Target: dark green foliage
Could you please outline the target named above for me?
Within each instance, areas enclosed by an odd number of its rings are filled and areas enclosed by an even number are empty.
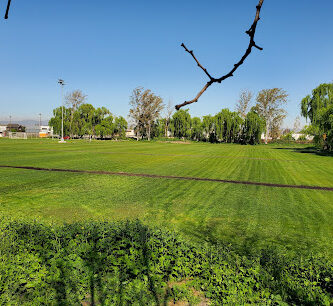
[[[126,120],[122,117],[114,117],[109,110],[104,107],[96,108],[96,109],[90,104],[82,104],[74,111],[70,108],[64,107],[64,135],[70,135],[73,137],[80,137],[86,135],[102,138],[121,138],[125,137],[127,125]],[[61,127],[62,109],[60,107],[53,110],[53,117],[49,120],[49,125],[53,126],[55,133],[61,135]]]
[[[283,303],[298,304],[328,305],[333,302],[333,262],[321,255],[301,256],[270,247],[259,250],[248,250],[246,256],[238,253],[229,246],[195,245],[184,241],[179,235],[158,229],[150,229],[137,221],[117,223],[77,223],[61,226],[48,226],[36,223],[19,223],[1,224],[0,243],[0,304],[55,304],[64,305],[79,304],[83,301],[93,303],[124,305],[135,304],[150,305],[160,305],[172,301],[182,300],[194,304],[209,300],[213,304],[246,304],[250,303],[271,304],[279,304]]]
[[[191,133],[191,117],[188,111],[188,109],[184,110],[180,110],[176,112],[175,112],[172,118],[172,120],[174,128],[174,136],[180,138],[185,138],[190,137]]]
[[[264,129],[265,122],[256,112],[252,111],[248,113],[244,120],[239,115],[237,112],[232,112],[228,109],[223,109],[214,116],[209,115],[203,116],[202,120],[198,117],[191,118],[187,110],[181,110],[175,113],[173,117],[174,136],[180,138],[185,138],[198,141],[208,141],[212,143],[220,142],[231,143],[254,144],[259,143],[261,134]]]
[[[244,144],[252,144],[250,145],[258,144],[260,141],[261,135],[265,128],[265,120],[260,117],[255,111],[251,110],[246,116],[243,124],[242,131],[241,142]]]
[[[242,119],[237,112],[232,112],[228,109],[222,109],[222,111],[215,115],[216,129],[216,134],[219,141],[230,143],[235,143],[239,142],[240,138],[240,134],[242,127],[243,120]]]
[[[301,111],[303,116],[310,119],[311,126],[307,128],[307,131],[311,131],[314,136],[314,141],[324,149],[331,151],[333,150],[333,83],[324,84],[326,83],[320,85],[312,91],[312,96],[309,95],[302,99],[301,106]]]

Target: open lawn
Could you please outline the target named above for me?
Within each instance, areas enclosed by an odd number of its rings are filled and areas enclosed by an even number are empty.
[[[325,249],[333,256],[333,190],[316,190],[240,184],[212,181],[188,180],[171,178],[143,177],[101,174],[43,171],[9,168],[0,168],[0,216],[12,219],[39,220],[43,222],[69,222],[88,219],[101,220],[138,219],[149,225],[156,225],[176,230],[196,241],[229,242],[244,250],[264,244],[282,244],[292,249]],[[17,166],[119,172],[168,176],[188,177],[294,185],[316,186],[333,188],[333,157],[318,154],[304,145],[273,145],[245,146],[230,144],[178,143],[115,141],[70,141],[63,145],[51,140],[22,140],[0,139],[0,166]]]

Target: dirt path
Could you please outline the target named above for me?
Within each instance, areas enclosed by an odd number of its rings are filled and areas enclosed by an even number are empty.
[[[205,181],[212,182],[227,183],[247,185],[251,185],[271,187],[288,188],[305,189],[316,190],[333,191],[333,187],[312,186],[304,185],[299,185],[279,184],[259,182],[243,181],[232,180],[216,179],[209,178],[191,177],[173,176],[161,175],[138,173],[116,172],[105,171],[83,170],[70,169],[50,168],[45,168],[25,166],[16,166],[0,165],[0,168],[5,168],[20,169],[42,171],[67,172],[76,173],[92,174],[107,175],[115,175],[122,176],[141,177],[156,178],[173,179],[184,180]]]

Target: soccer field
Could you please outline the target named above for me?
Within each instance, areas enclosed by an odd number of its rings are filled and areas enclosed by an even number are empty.
[[[321,155],[303,145],[273,145],[245,146],[229,144],[140,142],[122,141],[70,141],[63,145],[51,140],[20,140],[0,139],[0,166],[9,166],[43,168],[43,170],[0,167],[0,216],[11,219],[38,220],[42,222],[70,222],[87,219],[102,220],[139,219],[152,226],[160,226],[177,231],[194,240],[231,243],[244,249],[272,243],[284,245],[292,249],[325,249],[333,255],[333,157]],[[84,170],[80,172],[45,171],[45,169]],[[313,187],[329,187],[326,189],[310,189]],[[130,176],[125,174],[134,174],[138,176]],[[255,183],[269,183],[262,185]]]

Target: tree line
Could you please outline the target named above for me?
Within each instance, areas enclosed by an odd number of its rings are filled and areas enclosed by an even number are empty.
[[[286,113],[282,106],[287,100],[287,93],[280,88],[266,89],[259,92],[256,98],[256,103],[252,105],[253,94],[246,90],[241,92],[235,111],[225,108],[216,114],[199,117],[191,117],[189,110],[179,110],[175,112],[172,104],[165,105],[163,99],[148,89],[137,87],[133,91],[129,101],[130,107],[129,113],[130,127],[134,130],[137,140],[167,137],[173,137],[190,140],[216,143],[221,142],[229,143],[256,144],[260,142],[262,133],[266,133],[266,143],[268,137],[277,138],[281,132],[281,125]],[[116,117],[105,107],[94,108],[91,104],[86,103],[86,97],[79,89],[65,96],[66,105],[64,109],[64,134],[73,137],[81,137],[85,135],[97,138],[112,138],[125,137],[127,126],[127,122],[122,116]],[[61,134],[62,107],[58,107],[53,112],[53,116],[49,122],[54,128],[55,133]]]
[[[65,96],[66,107],[59,107],[53,110],[53,115],[48,124],[53,127],[55,133],[61,135],[62,110],[63,111],[64,123],[64,135],[72,138],[86,136],[98,138],[124,138],[126,134],[127,122],[123,117],[119,116],[120,117],[113,116],[110,110],[104,107],[95,108],[93,105],[86,103],[86,96],[80,90],[76,90]]]
[[[166,113],[163,118],[161,114],[165,107],[162,98],[153,94],[150,90],[139,87],[133,90],[130,100],[130,110],[129,115],[132,121],[132,125],[137,136],[137,139],[149,139],[159,137],[166,137],[170,136],[198,141],[221,142],[231,143],[256,144],[260,142],[261,135],[264,131],[266,135],[266,143],[269,134],[273,138],[277,138],[281,129],[281,125],[286,113],[282,106],[287,100],[288,95],[285,91],[279,88],[265,89],[259,92],[256,98],[256,104],[250,108],[251,102],[253,95],[249,90],[242,91],[236,107],[236,111],[231,111],[227,108],[223,109],[215,115],[208,115],[201,117],[191,117],[188,110],[178,110],[172,116],[171,105],[168,105]]]

